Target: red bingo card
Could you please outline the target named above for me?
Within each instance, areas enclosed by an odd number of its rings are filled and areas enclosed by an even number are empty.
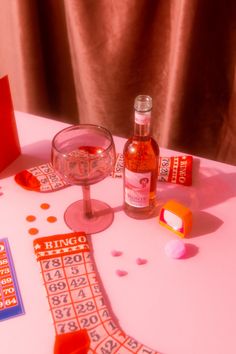
[[[74,353],[103,354],[111,354],[115,353],[120,354],[158,354],[156,351],[149,348],[123,332],[113,320],[110,311],[106,305],[98,279],[96,275],[96,269],[91,256],[89,244],[85,233],[81,232],[74,232],[74,233],[44,237],[34,240],[34,249],[37,259],[40,263],[43,277],[51,312],[53,317],[56,333],[57,343],[63,343],[63,338],[72,332],[80,334],[87,334],[89,348],[81,350],[81,341],[73,340],[73,344],[78,347],[70,351]],[[53,353],[61,353],[61,351],[57,351]]]
[[[16,275],[12,258],[8,241],[5,237],[4,239],[0,239],[0,321],[23,314],[24,314],[24,310],[17,281]]]

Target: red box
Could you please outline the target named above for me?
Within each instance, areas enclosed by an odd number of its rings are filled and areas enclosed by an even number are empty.
[[[4,169],[19,156],[21,152],[20,147],[17,131],[13,106],[9,83],[8,76],[3,76],[5,77],[0,78],[0,173]]]

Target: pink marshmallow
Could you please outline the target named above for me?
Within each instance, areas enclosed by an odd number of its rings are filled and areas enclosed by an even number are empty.
[[[186,252],[186,248],[184,242],[180,240],[170,240],[165,246],[165,252],[167,256],[171,258],[178,259],[184,256]]]

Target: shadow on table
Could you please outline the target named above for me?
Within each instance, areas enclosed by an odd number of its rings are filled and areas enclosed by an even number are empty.
[[[21,155],[12,163],[0,174],[0,178],[6,178],[12,176],[25,169],[27,169],[50,161],[51,157],[51,141],[47,140],[43,140],[23,147]]]
[[[123,211],[124,209],[123,205],[119,205],[119,206],[112,208],[114,213]]]
[[[193,185],[188,187],[169,183],[159,183],[158,190],[159,201],[162,206],[167,200],[174,199],[190,208],[193,214],[193,226],[189,238],[212,234],[221,227],[224,221],[218,217],[204,210],[222,203],[236,196],[236,186],[235,182],[236,178],[236,173],[232,172],[228,173],[217,168],[209,167],[202,167],[201,169],[195,168],[194,172]]]
[[[189,207],[192,211],[199,210],[203,210],[210,207],[217,205],[231,198],[236,196],[236,186],[235,182],[236,178],[236,173],[224,173],[220,171],[214,170],[215,175],[210,175],[202,173],[199,173],[199,176],[196,182],[191,186],[186,186],[171,184],[163,183],[159,183],[158,188],[159,199],[163,203],[170,199],[175,199]]]
[[[224,222],[222,220],[215,216],[207,212],[203,211],[195,211],[193,214],[193,225],[192,230],[189,237],[191,238],[196,237],[202,236],[206,234],[210,234],[215,232],[217,229],[221,227]]]
[[[199,251],[199,249],[196,245],[188,243],[185,243],[186,251],[185,255],[181,258],[184,259],[188,259],[193,257],[197,255]]]

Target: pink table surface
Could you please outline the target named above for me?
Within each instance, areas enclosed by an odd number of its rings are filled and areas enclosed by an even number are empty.
[[[121,327],[126,333],[163,354],[236,354],[236,279],[236,215],[236,167],[201,158],[194,157],[193,187],[186,187],[162,183],[158,184],[159,203],[163,203],[173,197],[190,207],[193,212],[193,228],[191,234],[185,240],[188,252],[186,258],[181,260],[174,260],[167,257],[164,251],[165,244],[170,240],[178,238],[175,234],[159,225],[156,219],[138,221],[127,217],[121,209],[122,203],[122,179],[114,179],[110,177],[92,187],[92,197],[106,201],[115,209],[115,217],[112,226],[102,233],[91,236],[95,261],[112,309]],[[39,267],[34,256],[32,242],[37,237],[70,232],[63,219],[63,212],[68,205],[81,196],[81,188],[75,186],[53,193],[43,194],[24,190],[14,183],[13,175],[22,170],[50,160],[50,143],[55,133],[67,125],[44,118],[16,112],[17,126],[23,154],[0,174],[0,185],[3,193],[0,197],[0,238],[8,238],[10,244],[26,314],[0,323],[0,354],[51,354],[54,341],[54,327]],[[29,224],[24,218],[30,214],[36,215],[37,219],[33,226],[39,228],[39,234],[35,236],[28,235]],[[125,139],[115,138],[117,151],[121,153]],[[59,220],[53,224],[46,222],[47,215],[55,215]],[[128,273],[126,277],[118,277],[115,273],[117,269],[125,269]],[[147,264],[138,267],[135,261],[139,257],[147,259]],[[51,207],[49,211],[43,211],[39,205],[44,202],[50,203]],[[122,257],[112,257],[111,252],[113,249],[123,251]],[[179,153],[161,148],[161,155],[175,155]]]

